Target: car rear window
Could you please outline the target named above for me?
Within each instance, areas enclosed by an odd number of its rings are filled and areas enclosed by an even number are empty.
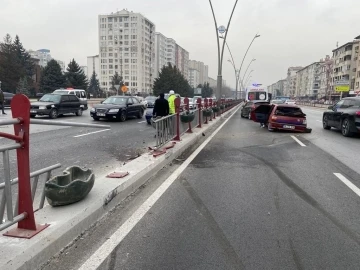
[[[275,115],[284,116],[297,117],[301,117],[305,116],[301,109],[297,107],[286,107],[279,106],[276,108]]]

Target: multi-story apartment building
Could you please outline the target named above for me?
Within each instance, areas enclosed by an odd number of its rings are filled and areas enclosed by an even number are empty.
[[[38,59],[39,61],[39,66],[44,67],[46,67],[49,61],[53,59],[50,53],[50,50],[46,49],[41,49],[36,51],[30,50],[28,51],[30,55],[33,59]],[[56,60],[59,65],[60,65],[62,72],[65,72],[65,65],[64,61],[58,60]]]
[[[332,93],[332,86],[331,88],[332,83],[333,65],[334,62],[332,58],[328,55],[327,55],[324,60],[320,60],[321,65],[320,80],[320,89],[318,94],[319,98],[325,98],[327,99]]]
[[[278,82],[274,83],[271,85],[267,87],[268,93],[271,93],[274,99],[276,96],[280,96],[284,95],[286,87],[287,87],[287,79],[282,79],[284,80],[279,80]]]
[[[320,80],[321,66],[322,62],[315,62],[305,67],[297,72],[297,78],[295,95],[296,97],[317,98],[320,88]]]
[[[353,94],[356,87],[356,83],[357,67],[359,64],[359,51],[360,39],[355,39],[355,40],[347,43],[333,50],[333,58],[334,62],[332,80],[332,89],[336,81],[342,81],[349,85],[349,93]]]
[[[301,70],[303,67],[298,66],[296,67],[290,67],[288,68],[286,80],[287,80],[286,86],[284,89],[284,96],[294,96],[296,91],[297,74],[296,76],[297,71]]]
[[[189,71],[189,52],[184,49],[179,45],[178,45],[174,39],[168,38],[161,33],[157,32],[155,35],[155,77],[158,77],[159,73],[163,66],[170,64],[177,67],[187,80],[188,79]]]
[[[199,78],[200,78],[200,74],[198,70],[196,69],[189,69],[188,73],[190,74],[188,76],[189,80],[188,78],[189,83],[192,88],[196,88],[200,83]]]
[[[123,77],[124,84],[128,86],[130,93],[152,93],[155,56],[155,24],[140,13],[136,13],[124,9],[115,13],[98,16],[99,38],[100,76],[99,74],[100,85],[103,90],[107,91],[111,90],[111,83],[113,75],[117,72]]]
[[[217,87],[217,80],[210,77],[208,77],[209,86],[214,89]]]
[[[190,60],[189,63],[189,68],[191,69],[195,69],[199,71],[199,79],[201,84],[203,84],[209,81],[208,72],[208,66],[204,65],[204,63],[199,61],[194,60]],[[224,79],[223,81],[223,86],[224,84]]]
[[[359,94],[360,92],[360,57],[359,52],[360,48],[359,42],[354,48],[354,59],[355,63],[354,68],[356,69],[355,80],[354,94]],[[356,41],[360,41],[360,36],[359,36],[355,38]]]
[[[86,74],[89,80],[90,80],[91,77],[94,71],[95,71],[98,79],[100,75],[100,64],[99,55],[94,55],[96,56],[88,56],[87,59],[87,74]]]

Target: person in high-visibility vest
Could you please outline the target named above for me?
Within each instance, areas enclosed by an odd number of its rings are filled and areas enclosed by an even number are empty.
[[[176,110],[175,112],[175,98],[176,100],[175,92],[172,90],[170,90],[169,93],[168,101],[169,105],[169,114],[175,114]]]

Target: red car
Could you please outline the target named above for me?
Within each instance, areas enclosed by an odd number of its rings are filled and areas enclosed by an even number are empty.
[[[254,109],[251,113],[251,119],[256,122],[264,123],[270,131],[279,130],[286,130],[298,132],[303,132],[310,133],[311,129],[307,128],[307,124],[306,115],[302,112],[301,108],[295,105],[279,104],[263,104]]]

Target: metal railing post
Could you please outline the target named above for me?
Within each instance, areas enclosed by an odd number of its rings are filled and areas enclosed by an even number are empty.
[[[212,115],[215,115],[216,112],[213,111],[213,100],[211,99],[208,100],[209,104],[209,108],[210,107],[212,112],[210,117],[209,121],[213,121],[212,120],[214,116]]]
[[[198,98],[197,101],[199,113],[198,114],[199,119],[199,123],[197,127],[197,128],[201,128],[202,126],[202,99],[200,98]]]
[[[22,214],[26,217],[18,222],[18,227],[3,234],[6,236],[25,238],[30,238],[50,225],[37,225],[35,222],[32,197],[31,191],[30,176],[29,147],[29,136],[30,114],[30,100],[24,95],[15,95],[12,100],[11,105],[12,117],[22,119],[21,123],[14,124],[14,132],[15,136],[22,137],[21,146],[20,148],[16,149],[17,156],[18,178],[18,215]]]
[[[208,100],[209,99],[205,98],[204,103],[205,109],[208,110],[209,108],[208,104]],[[206,115],[205,119],[205,123],[203,124],[208,124],[208,116]]]
[[[176,98],[174,102],[175,102],[175,106],[176,116],[175,120],[176,124],[176,135],[174,139],[176,141],[180,141],[180,110],[181,100],[180,98]]]
[[[9,221],[13,221],[13,216],[14,218],[12,206],[13,205],[12,200],[11,188],[10,169],[9,150],[7,150],[3,152],[3,160],[5,184],[4,193],[5,197],[7,217]]]

